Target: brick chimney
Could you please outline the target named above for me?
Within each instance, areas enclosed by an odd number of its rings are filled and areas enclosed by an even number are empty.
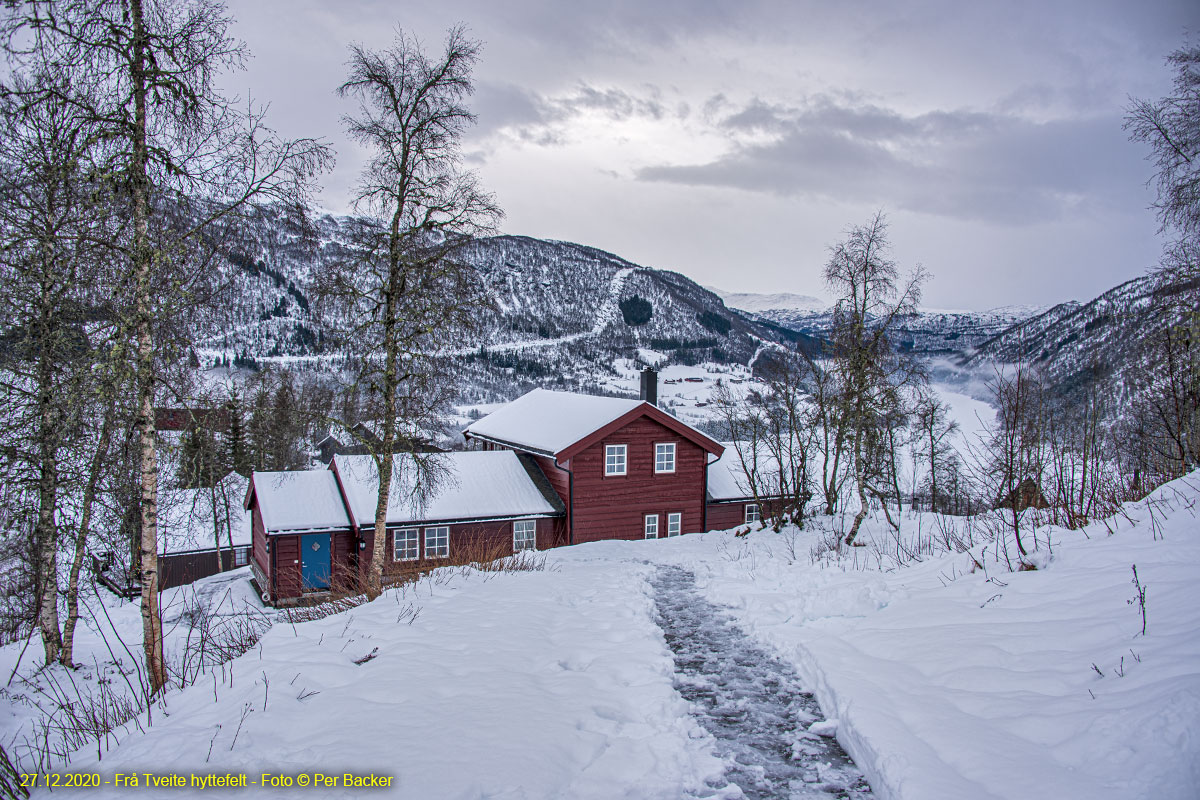
[[[641,373],[641,380],[640,399],[653,405],[657,406],[658,392],[658,372],[651,367],[646,367]]]

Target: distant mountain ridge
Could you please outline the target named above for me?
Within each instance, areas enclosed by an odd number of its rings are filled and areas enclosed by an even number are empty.
[[[1118,403],[1145,374],[1148,359],[1155,359],[1154,343],[1169,327],[1178,323],[1182,314],[1200,307],[1200,289],[1196,281],[1168,282],[1155,275],[1146,275],[1127,281],[1086,302],[1070,302],[1059,304],[1005,329],[964,356],[962,364],[970,369],[991,362],[1007,363],[1024,362],[1040,368],[1054,391],[1069,396],[1094,383]]]
[[[896,330],[897,345],[918,355],[945,356],[971,350],[1015,324],[1045,309],[1037,306],[1009,306],[981,312],[937,310],[923,310],[900,321]],[[794,332],[816,338],[826,337],[832,323],[832,304],[811,296],[784,293],[777,294],[725,293],[721,295],[728,306],[742,311],[752,319],[768,322]]]
[[[808,295],[716,292],[678,273],[641,266],[594,247],[511,235],[475,239],[458,256],[474,270],[495,308],[480,311],[480,333],[465,339],[452,356],[465,386],[488,386],[507,396],[523,386],[539,385],[585,389],[613,370],[613,363],[651,350],[676,363],[753,364],[764,351],[781,346],[807,345],[813,352],[832,324],[829,303]],[[1056,387],[1068,392],[1099,371],[1118,374],[1118,383],[1138,365],[1135,344],[1166,325],[1149,317],[1156,293],[1190,291],[1185,287],[1163,287],[1150,278],[1136,278],[1086,303],[1072,301],[1047,308],[1016,306],[981,312],[926,310],[901,320],[896,332],[896,345],[916,355],[957,363],[964,370],[985,369],[987,363],[1024,360],[1041,367]],[[194,348],[202,365],[273,361],[325,370],[337,364],[340,354],[330,351],[311,293],[314,278],[331,259],[350,258],[351,219],[325,213],[307,225],[267,208],[252,218],[222,265],[229,290],[225,319],[199,334]]]
[[[707,285],[706,288],[721,297],[728,307],[756,314],[773,311],[819,312],[828,309],[831,304],[827,301],[814,296],[791,293],[757,293],[729,292]]]
[[[794,334],[748,318],[726,307],[720,297],[678,273],[641,266],[597,248],[565,242],[505,235],[476,239],[457,251],[456,257],[473,269],[494,307],[479,309],[478,330],[447,355],[459,361],[455,371],[467,382],[495,385],[562,380],[576,387],[611,369],[614,361],[651,349],[678,363],[714,362],[748,364],[760,350],[797,338]],[[229,291],[224,318],[196,337],[195,350],[202,365],[275,363],[332,369],[343,355],[332,350],[312,293],[314,279],[331,260],[351,258],[351,219],[325,214],[306,225],[268,209],[251,218],[238,241],[228,247],[222,268]]]

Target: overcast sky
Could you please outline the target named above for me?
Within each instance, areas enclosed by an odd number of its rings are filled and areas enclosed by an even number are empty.
[[[270,103],[269,121],[286,136],[325,136],[339,152],[336,170],[325,178],[321,204],[345,212],[364,157],[341,134],[340,116],[352,109],[332,93],[342,79],[348,42],[383,48],[399,25],[437,50],[448,27],[462,21],[485,46],[475,73],[477,126],[464,143],[469,162],[506,210],[503,232],[589,243],[646,266],[678,270],[701,283],[730,290],[825,295],[820,275],[829,245],[881,207],[889,214],[895,257],[904,269],[922,262],[933,275],[924,295],[927,307],[982,309],[1003,305],[1087,299],[1146,270],[1159,254],[1144,147],[1126,141],[1121,119],[1130,96],[1159,97],[1171,88],[1163,57],[1200,32],[1200,4],[1192,0],[1094,0],[964,3],[958,0],[808,2],[657,0],[401,2],[397,0],[230,0],[235,30],[254,54],[246,71],[228,76],[229,91]]]

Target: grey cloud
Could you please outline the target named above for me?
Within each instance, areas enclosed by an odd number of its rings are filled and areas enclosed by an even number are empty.
[[[720,126],[731,129],[741,130],[775,132],[783,129],[787,123],[785,108],[764,102],[756,97],[742,109],[720,120]],[[723,95],[711,99],[706,109],[715,114],[720,107],[716,100],[724,101]]]
[[[637,174],[638,179],[690,185],[728,187],[779,195],[854,201],[958,218],[1021,224],[1057,219],[1075,211],[1122,208],[1131,189],[1144,180],[1144,175],[1129,167],[1128,150],[1117,117],[1035,123],[1014,116],[967,111],[943,111],[909,116],[875,105],[846,105],[828,97],[816,97],[798,108],[782,109],[756,101],[727,116],[721,124],[727,127],[773,126],[777,136],[773,142],[735,145],[728,155],[705,164],[643,167]]]
[[[545,123],[545,113],[541,99],[535,94],[524,88],[510,84],[501,84],[482,81],[478,84],[472,104],[472,109],[478,119],[474,134],[478,137],[484,137],[504,128],[524,126]]]
[[[478,144],[472,156],[479,162],[496,140],[512,140],[544,146],[564,144],[566,123],[584,113],[597,111],[613,121],[623,121],[634,118],[661,119],[667,116],[686,117],[691,111],[684,101],[670,105],[663,98],[663,92],[655,85],[645,85],[639,93],[613,87],[603,88],[580,82],[571,92],[553,96],[543,95],[512,85],[480,83],[473,106],[479,123],[472,133],[472,139]]]
[[[661,101],[661,93],[655,86],[648,87],[648,97],[637,97],[624,90],[615,88],[599,89],[583,83],[574,94],[549,102],[561,118],[573,116],[580,110],[596,110],[605,112],[614,120],[625,120],[635,116],[661,119],[667,112]]]

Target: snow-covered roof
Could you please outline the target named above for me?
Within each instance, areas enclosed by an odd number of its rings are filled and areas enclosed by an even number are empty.
[[[269,533],[289,531],[320,530],[349,527],[350,523],[334,475],[329,471],[324,469],[283,472],[255,472],[252,478],[265,530]]]
[[[746,470],[752,471],[757,477],[756,483],[760,497],[777,494],[779,481],[779,461],[760,445],[756,456],[751,447],[744,444],[740,445],[745,461],[739,455],[737,442],[721,442],[725,449],[720,458],[708,466],[708,477],[707,488],[710,501],[727,501],[753,498]]]
[[[557,453],[575,443],[641,405],[643,401],[536,389],[466,427],[466,432],[476,436],[497,440],[547,454]]]
[[[249,511],[244,509],[243,503],[249,480],[232,471],[213,488],[163,491],[159,503],[159,550],[164,554],[214,549],[219,530],[221,549],[228,548],[231,539],[234,546],[248,546],[252,540],[252,519]]]
[[[511,451],[470,451],[420,455],[420,460],[429,467],[422,469],[412,454],[394,455],[394,470],[386,523],[446,520],[463,520],[552,515],[560,511],[545,494],[516,453]],[[356,526],[374,524],[377,504],[378,476],[373,457],[364,455],[336,455],[332,464],[341,478]],[[432,491],[425,490],[428,474],[433,474]]]

